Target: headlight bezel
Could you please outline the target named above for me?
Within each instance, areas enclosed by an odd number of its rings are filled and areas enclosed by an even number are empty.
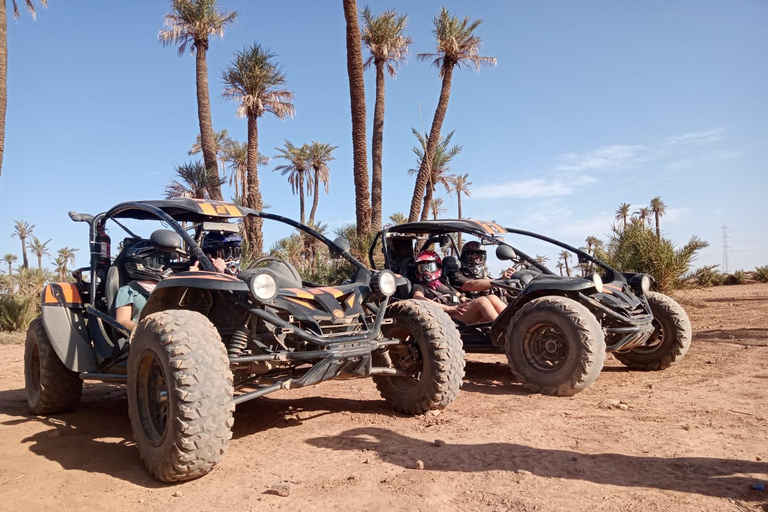
[[[595,289],[598,293],[602,293],[604,289],[604,285],[601,277],[599,273],[596,272],[591,275],[591,280]]]
[[[382,270],[382,271],[375,273],[371,280],[371,286],[372,290],[387,297],[391,297],[397,291],[397,278],[393,271],[387,270]]]
[[[255,299],[261,302],[270,302],[276,297],[279,291],[279,287],[276,276],[270,271],[266,269],[261,269],[260,271],[255,273],[248,277],[247,282],[250,293]],[[257,285],[262,286],[264,285],[259,285],[258,281],[266,278],[271,279],[273,286],[273,292],[270,294],[261,295],[257,294]]]
[[[630,285],[636,293],[643,295],[651,290],[653,279],[649,274],[643,273],[638,273],[631,278],[629,282]]]

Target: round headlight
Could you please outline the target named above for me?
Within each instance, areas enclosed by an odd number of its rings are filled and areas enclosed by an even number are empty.
[[[603,292],[603,283],[601,278],[599,274],[595,272],[592,276],[592,281],[596,290],[599,294]]]
[[[277,294],[278,288],[276,280],[270,273],[264,272],[260,272],[252,277],[250,280],[249,286],[252,293],[255,298],[261,301],[268,301],[274,298]]]
[[[394,294],[397,286],[395,274],[390,271],[384,271],[379,274],[378,279],[378,285],[380,292],[386,296],[390,296]]]
[[[649,291],[651,286],[651,280],[649,276],[647,275],[643,275],[640,281],[640,286],[643,293],[645,293]]]

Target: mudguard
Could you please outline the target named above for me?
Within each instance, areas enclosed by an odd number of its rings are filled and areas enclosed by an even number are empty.
[[[98,368],[94,350],[90,342],[90,337],[85,321],[85,306],[75,285],[70,283],[53,283],[45,286],[42,293],[42,320],[48,338],[56,353],[67,368],[77,372],[97,372]]]

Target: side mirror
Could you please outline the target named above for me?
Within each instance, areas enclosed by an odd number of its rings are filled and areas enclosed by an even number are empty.
[[[345,252],[349,252],[351,248],[351,244],[345,237],[339,236],[333,242]],[[340,258],[341,254],[331,248],[331,256],[334,258]]]
[[[153,232],[150,237],[150,242],[153,248],[161,252],[171,253],[181,250],[181,238],[176,232],[169,230],[161,229]]]
[[[506,245],[498,245],[495,252],[497,258],[500,260],[513,260],[517,258],[517,256],[515,252],[510,246]]]

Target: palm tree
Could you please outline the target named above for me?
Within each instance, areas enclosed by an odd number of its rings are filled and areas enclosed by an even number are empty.
[[[439,214],[444,213],[448,210],[442,206],[444,202],[443,198],[434,198],[431,203],[431,210],[434,220],[437,220]]]
[[[41,242],[38,238],[33,235],[28,243],[28,247],[37,258],[38,260],[38,269],[42,269],[42,257],[45,255],[50,256],[50,253],[48,251],[48,245],[51,241],[51,239],[45,242]]]
[[[330,170],[327,163],[336,159],[331,154],[338,146],[312,141],[307,148],[307,162],[313,172],[312,181],[314,186],[313,193],[313,202],[309,218],[309,224],[314,225],[319,199],[319,186],[321,182],[324,186],[325,194],[329,193]]]
[[[560,276],[563,276],[563,271],[564,267],[563,263],[558,260],[558,262],[556,265],[560,273]]]
[[[228,147],[234,143],[234,142],[229,136],[227,128],[220,131],[214,131],[215,149],[218,165],[219,174],[225,174],[225,161],[224,156]],[[201,136],[198,134],[195,142],[188,151],[188,155],[196,155],[202,152]]]
[[[12,270],[12,264],[16,262],[18,258],[15,254],[9,253],[3,257],[3,261],[8,264],[8,275],[11,276],[13,275]]]
[[[272,170],[280,172],[282,176],[288,176],[288,181],[291,186],[291,190],[294,195],[298,194],[300,199],[300,223],[305,225],[305,187],[308,192],[313,186],[313,176],[309,173],[310,167],[308,149],[308,145],[296,146],[289,141],[285,139],[283,148],[274,148],[280,153],[274,157],[286,160],[287,163],[277,166]]]
[[[570,277],[570,269],[568,263],[568,262],[571,257],[571,253],[567,250],[563,250],[559,255],[559,259],[561,259],[564,265],[566,271],[566,275]]]
[[[389,9],[377,16],[373,15],[367,6],[362,13],[363,24],[362,41],[371,54],[364,65],[364,69],[374,65],[376,70],[376,97],[374,115],[372,141],[372,190],[371,195],[372,217],[371,221],[373,230],[378,231],[382,226],[382,188],[383,132],[385,108],[385,68],[391,77],[396,78],[397,68],[407,57],[412,39],[404,34],[408,18],[407,14],[397,15],[395,10]]]
[[[178,53],[180,57],[189,49],[196,57],[196,87],[201,146],[205,168],[218,170],[215,136],[212,126],[211,110],[209,94],[206,54],[210,37],[223,37],[225,27],[236,20],[238,12],[218,12],[216,0],[171,0],[172,12],[164,17],[164,25],[169,30],[161,30],[157,35],[163,46],[178,45]],[[210,191],[213,200],[223,200],[220,186]]]
[[[23,268],[28,269],[29,265],[27,254],[26,238],[32,235],[35,226],[29,224],[23,220],[16,220],[14,226],[14,231],[11,235],[19,238],[22,246]]]
[[[59,275],[59,280],[64,281],[68,272],[68,264],[74,265],[75,261],[75,252],[79,250],[75,248],[64,247],[58,250],[58,255],[55,261]]]
[[[224,180],[220,177],[215,169],[206,168],[200,160],[187,163],[173,167],[177,175],[182,181],[173,180],[165,187],[165,195],[166,199],[181,198],[213,199],[211,192],[222,184]]]
[[[449,185],[448,194],[451,195],[454,191],[456,194],[458,205],[458,218],[463,219],[461,195],[463,194],[470,198],[471,194],[469,187],[473,184],[468,179],[469,174],[466,173],[462,175],[452,175],[447,178]],[[460,251],[462,244],[462,238],[461,233],[458,233],[457,244]]]
[[[362,40],[358,22],[358,11],[356,0],[343,0],[343,5],[346,24],[346,37],[347,59],[352,125],[353,161],[353,174],[355,190],[356,228],[358,235],[363,236],[370,232],[371,224],[371,207],[367,166],[366,129],[366,115],[365,92],[362,53]]]
[[[399,212],[395,212],[389,216],[389,219],[392,224],[393,225],[397,225],[406,223],[408,220],[406,216],[403,213]]]
[[[247,143],[231,140],[226,146],[221,157],[222,161],[230,165],[230,170],[229,183],[235,187],[235,197],[240,198],[247,196],[247,163],[248,147]],[[265,166],[269,165],[269,158],[259,153],[257,159],[258,166]]]
[[[419,54],[419,58],[423,60],[433,59],[433,65],[441,70],[439,75],[442,80],[442,86],[440,96],[433,120],[424,158],[417,175],[408,221],[414,221],[418,218],[422,199],[431,175],[432,158],[437,147],[442,126],[447,110],[450,95],[453,69],[471,64],[478,70],[484,65],[496,65],[496,58],[479,56],[481,38],[473,33],[483,21],[478,19],[471,23],[467,16],[461,21],[452,15],[443,7],[440,13],[434,20],[435,29],[433,33],[436,38],[437,48],[434,54]]]
[[[451,169],[450,163],[463,149],[460,145],[455,145],[449,148],[452,137],[455,131],[451,131],[445,138],[441,136],[433,154],[433,161],[430,167],[431,171],[429,186],[426,187],[421,220],[427,220],[434,191],[437,185],[441,184],[445,187],[446,191],[450,191],[449,173]],[[427,144],[425,136],[418,132],[416,129],[412,128],[412,132],[419,142],[421,147],[415,146],[411,149],[417,157],[417,166],[420,168],[422,166]],[[416,174],[419,170],[415,168],[407,170],[409,174]]]
[[[633,218],[642,223],[645,224],[650,215],[650,209],[646,207],[642,207],[644,208],[640,208],[635,212],[633,214]]]
[[[546,264],[549,260],[549,257],[548,257],[544,255],[536,255],[535,259],[537,263],[543,266],[546,266]]]
[[[661,240],[660,233],[659,220],[666,212],[666,206],[659,195],[651,200],[650,205],[650,209],[653,213],[655,217],[655,224],[657,240]]]
[[[3,0],[0,4],[0,176],[2,173],[2,164],[4,149],[5,121],[7,106],[7,23],[6,2]],[[26,7],[33,19],[36,19],[36,10],[34,5],[31,0],[25,0]],[[13,15],[17,20],[20,16],[20,12],[16,0],[13,0]],[[39,0],[40,5],[47,8],[47,0]]]
[[[630,212],[631,205],[627,203],[621,203],[615,213],[615,220],[621,220],[623,228],[625,229]]]
[[[263,207],[257,167],[259,159],[258,144],[258,120],[265,113],[270,113],[280,119],[293,116],[295,111],[292,101],[294,97],[293,93],[284,88],[287,82],[286,77],[281,68],[274,60],[276,54],[270,50],[255,44],[235,53],[234,62],[221,74],[225,86],[222,96],[240,103],[237,113],[238,117],[247,117],[248,125],[247,188],[244,205],[260,211]],[[259,256],[263,250],[262,218],[245,217],[246,239],[253,254]]]

